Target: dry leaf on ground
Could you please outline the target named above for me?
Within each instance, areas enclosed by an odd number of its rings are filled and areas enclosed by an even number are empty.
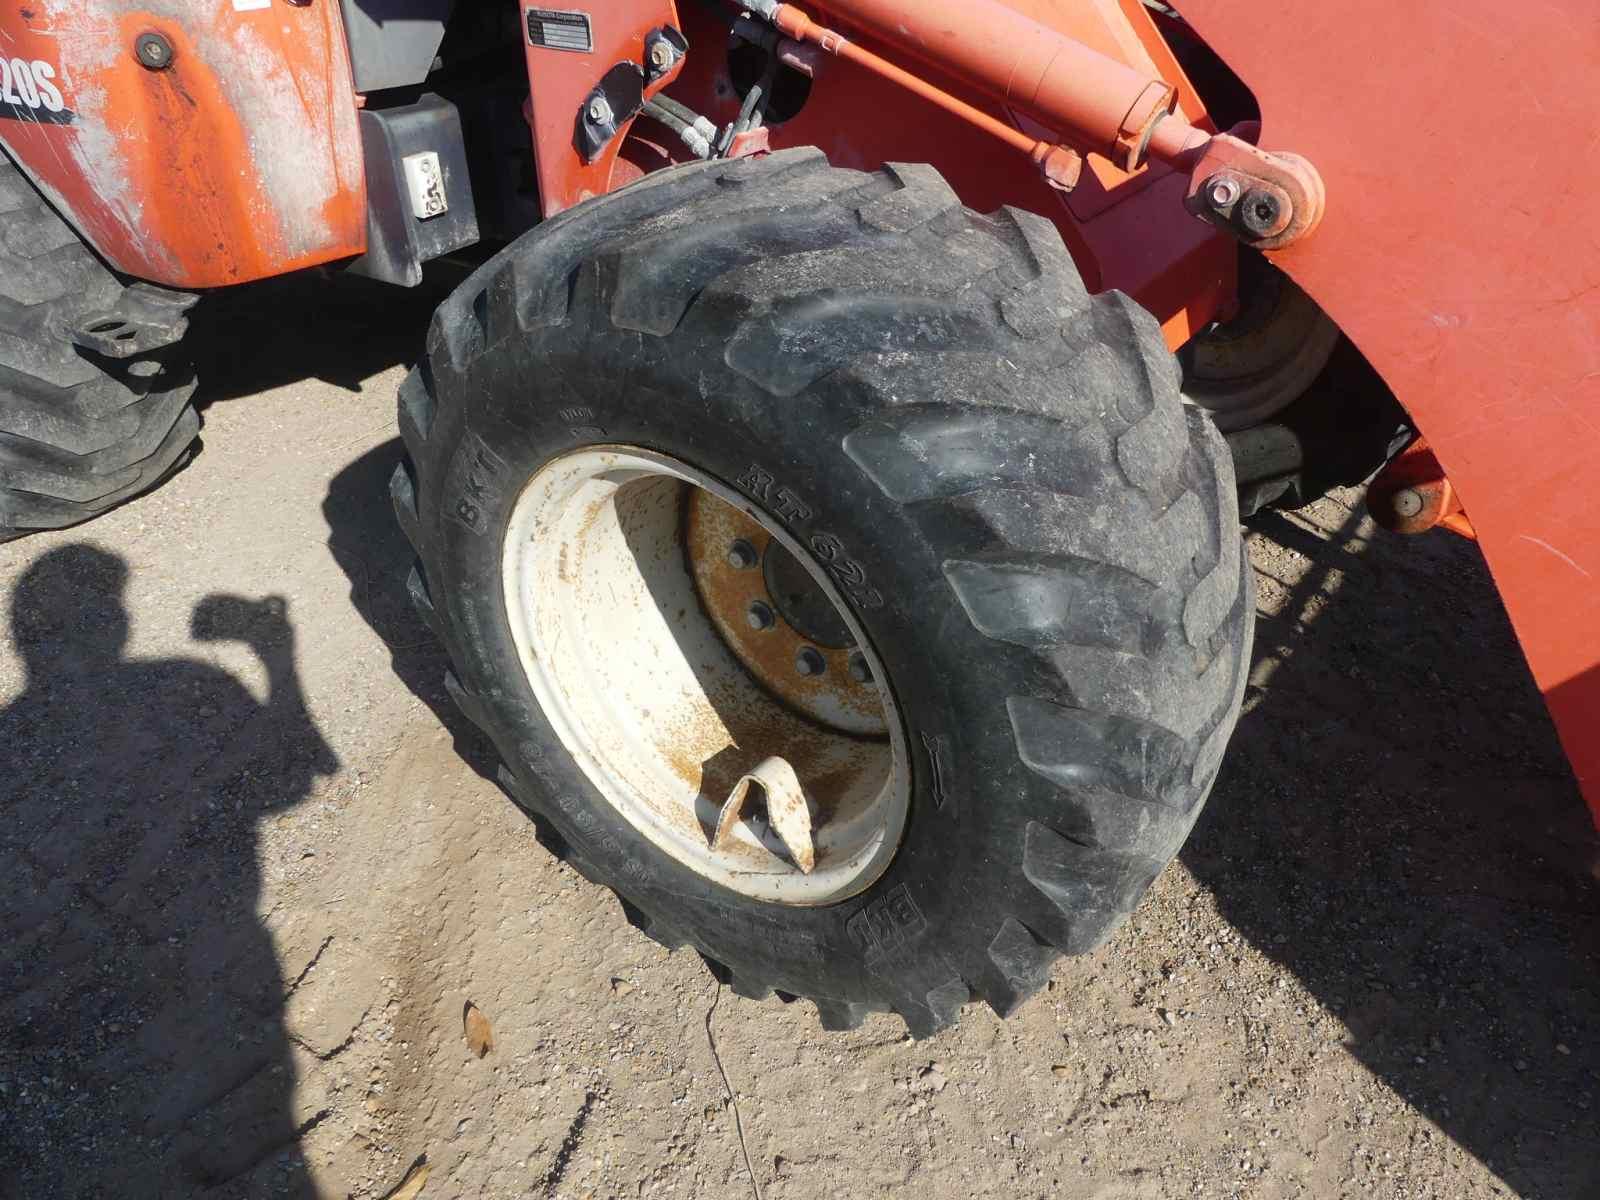
[[[469,1048],[480,1058],[486,1055],[494,1046],[492,1030],[489,1021],[475,1005],[467,1001],[464,1010],[464,1035]]]
[[[400,1184],[383,1199],[386,1200],[414,1200],[420,1193],[430,1174],[430,1166],[424,1161],[417,1161],[412,1167]]]

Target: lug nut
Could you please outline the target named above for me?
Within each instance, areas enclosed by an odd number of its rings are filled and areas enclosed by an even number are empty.
[[[737,569],[743,570],[753,568],[759,560],[759,556],[751,543],[744,539],[738,539],[733,542],[729,548],[727,558],[729,565]]]
[[[751,603],[747,611],[747,620],[751,628],[758,631],[771,629],[774,625],[776,620],[773,610],[766,604],[760,601],[756,601]]]
[[[611,121],[613,114],[612,109],[605,97],[595,97],[588,105],[587,114],[590,121],[596,124],[604,124]]]
[[[817,676],[824,672],[826,663],[821,653],[813,647],[807,646],[801,648],[796,657],[796,671],[803,676]]]
[[[872,674],[870,666],[864,656],[859,651],[850,655],[848,662],[848,668],[851,678],[858,683],[869,683],[872,679]]]

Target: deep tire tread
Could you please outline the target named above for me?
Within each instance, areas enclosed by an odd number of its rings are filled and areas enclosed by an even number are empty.
[[[0,158],[0,542],[36,531],[75,525],[153,487],[181,466],[199,430],[200,420],[190,402],[195,386],[191,376],[170,362],[168,350],[117,362],[101,361],[73,346],[66,335],[80,315],[109,309],[123,289],[117,279],[42,198],[13,163]]]

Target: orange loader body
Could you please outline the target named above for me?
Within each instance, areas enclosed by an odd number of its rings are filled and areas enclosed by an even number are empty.
[[[1055,221],[1091,290],[1121,289],[1156,314],[1174,350],[1238,307],[1238,235],[1197,216],[1214,181],[1232,170],[1287,190],[1298,225],[1257,233],[1254,242],[1331,316],[1405,407],[1454,493],[1449,523],[1477,536],[1596,819],[1600,814],[1600,515],[1583,497],[1600,448],[1600,232],[1591,215],[1600,182],[1600,127],[1587,86],[1600,63],[1600,11],[1588,0],[1508,7],[1488,0],[1291,0],[1275,5],[1185,0],[1183,26],[1243,83],[1223,120],[1174,52],[1172,16],[1136,0],[836,0],[766,8],[810,86],[802,105],[734,149],[737,154],[816,144],[838,165],[871,169],[885,162],[932,162],[974,209],[1032,209]],[[355,91],[343,8],[334,0],[219,0],[181,5],[135,0],[44,0],[0,13],[9,59],[0,62],[0,144],[117,272],[176,289],[208,289],[351,259],[369,251],[369,205],[359,113],[372,99]],[[583,11],[520,5],[529,88],[524,110],[541,212],[547,217],[690,156],[684,147],[610,109],[622,128],[591,154],[581,141],[594,90],[614,63],[646,64],[639,102],[666,94],[722,127],[739,116],[723,20],[701,3],[618,0]],[[547,19],[574,29],[581,17],[587,40],[559,46],[532,31]],[[1294,188],[1326,193],[1317,210]]]
[[[111,265],[127,275],[178,288],[208,288],[268,277],[358,254],[365,248],[366,206],[356,108],[339,11],[335,4],[260,7],[223,3],[150,7],[132,2],[11,6],[0,19],[10,59],[0,74],[0,135],[8,152]],[[136,56],[138,46],[168,46],[168,66],[153,71]],[[47,93],[26,80],[52,83]]]

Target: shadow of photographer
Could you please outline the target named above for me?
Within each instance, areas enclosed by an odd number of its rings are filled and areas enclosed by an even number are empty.
[[[127,659],[126,565],[117,556],[81,543],[50,550],[25,569],[12,596],[12,637],[26,672],[25,688],[0,714],[0,942],[0,1000],[7,1014],[0,1040],[0,1155],[19,1196],[181,1195],[212,1188],[260,1193],[261,1171],[270,1171],[274,1190],[297,1194],[310,1188],[291,1105],[295,1075],[282,1015],[286,989],[270,936],[256,910],[261,886],[257,838],[263,820],[298,803],[339,764],[308,713],[294,664],[294,636],[283,599],[211,595],[196,606],[190,631],[198,642],[242,641],[264,666],[269,692],[263,703],[227,671],[193,658]]]

